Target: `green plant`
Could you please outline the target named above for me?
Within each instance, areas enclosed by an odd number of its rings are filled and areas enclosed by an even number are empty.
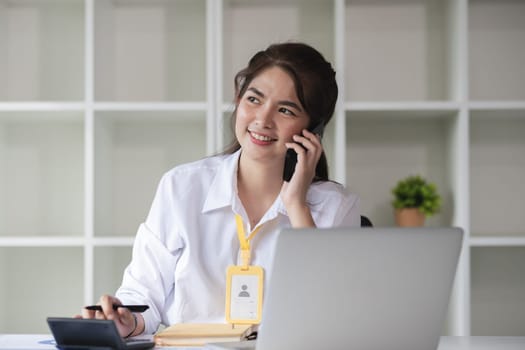
[[[441,204],[441,198],[434,183],[429,183],[419,175],[414,176],[408,176],[407,178],[400,180],[392,190],[395,199],[392,202],[393,207],[397,209],[408,208],[417,208],[428,217],[433,215],[440,210]]]

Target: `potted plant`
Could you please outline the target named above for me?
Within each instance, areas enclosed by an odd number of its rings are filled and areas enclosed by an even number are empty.
[[[435,184],[428,182],[417,174],[416,176],[409,176],[399,181],[392,191],[394,197],[392,204],[395,209],[395,215],[397,226],[423,226],[426,217],[430,217],[440,210],[441,204],[441,198],[436,188]]]

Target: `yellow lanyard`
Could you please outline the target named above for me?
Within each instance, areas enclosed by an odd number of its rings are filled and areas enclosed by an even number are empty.
[[[241,257],[244,268],[247,268],[250,262],[251,257],[250,246],[250,242],[251,240],[259,230],[261,226],[257,227],[256,229],[252,231],[248,237],[245,236],[245,232],[243,223],[242,219],[240,215],[236,214],[235,216],[237,227],[237,231],[241,249]]]

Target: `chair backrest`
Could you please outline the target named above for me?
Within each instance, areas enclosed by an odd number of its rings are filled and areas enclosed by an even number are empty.
[[[363,215],[361,215],[361,227],[373,227],[373,225],[369,218]]]

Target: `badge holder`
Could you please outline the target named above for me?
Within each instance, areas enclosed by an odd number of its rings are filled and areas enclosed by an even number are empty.
[[[237,230],[241,249],[241,265],[233,266],[228,266],[226,277],[226,298],[225,315],[227,322],[233,325],[238,324],[260,324],[262,317],[263,288],[264,280],[264,272],[262,267],[249,264],[251,256],[250,241],[253,238],[260,228],[255,229],[248,238],[245,238],[241,216],[236,215]]]
[[[235,324],[259,324],[262,318],[263,282],[263,269],[259,266],[230,266],[227,271],[226,292],[226,319],[228,323]]]

